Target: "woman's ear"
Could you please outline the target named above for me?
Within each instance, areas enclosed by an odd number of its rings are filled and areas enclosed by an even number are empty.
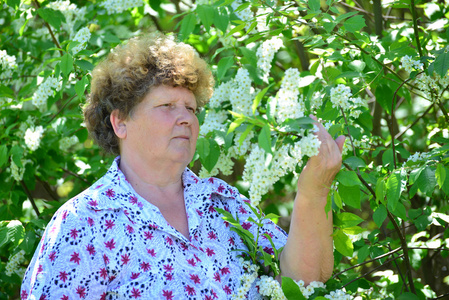
[[[116,109],[111,112],[110,117],[110,121],[114,131],[117,137],[121,139],[125,139],[127,134],[125,120],[120,117],[119,115],[119,111],[120,110]]]

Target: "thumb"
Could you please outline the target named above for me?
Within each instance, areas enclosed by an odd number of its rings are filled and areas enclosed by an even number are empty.
[[[337,138],[335,141],[337,145],[339,148],[340,152],[342,152],[343,148],[346,138],[346,137],[342,135],[338,137]]]

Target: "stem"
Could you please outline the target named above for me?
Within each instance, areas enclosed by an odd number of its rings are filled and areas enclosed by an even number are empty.
[[[342,271],[335,274],[332,278],[334,278],[350,270],[358,267],[372,262],[383,258],[393,254],[397,252],[402,250],[402,248],[400,247],[396,249],[384,254],[372,259],[363,262],[350,267]]]
[[[431,104],[422,115],[415,119],[413,123],[409,125],[400,133],[399,133],[393,138],[398,139],[403,135],[411,128],[415,125],[431,110],[434,105],[432,102],[432,106]],[[388,145],[387,146],[388,148]]]
[[[56,114],[52,116],[52,117],[47,123],[47,125],[51,123],[56,117],[57,116],[60,114],[71,101],[72,100],[78,95],[75,93],[60,109]]]
[[[417,47],[420,57],[423,57],[423,53],[420,42],[419,37],[418,27],[417,22],[417,17],[416,12],[415,1],[413,0],[411,0],[410,7],[412,8],[410,8],[412,15],[413,21],[414,35],[416,42]],[[424,62],[424,66],[425,70],[427,68],[426,63],[427,62]]]
[[[393,216],[389,210],[387,209],[388,218],[389,218],[396,230],[399,236],[403,250],[404,250],[403,254],[406,267],[407,271],[406,273],[408,278],[409,283],[411,292],[416,295],[416,291],[415,288],[411,271],[410,258],[409,260],[408,250],[408,246],[406,241],[402,233],[402,232]]]
[[[40,213],[38,209],[36,203],[35,205],[35,201],[28,188],[23,180],[21,180],[20,183],[26,194],[32,205],[33,209],[35,212],[38,218],[40,218]]]
[[[444,298],[449,295],[449,293],[447,293],[442,295],[435,297],[437,298],[429,298],[429,300],[435,300]]]
[[[357,156],[355,150],[355,148],[352,137],[349,130],[348,123],[347,119],[344,112],[342,108],[340,107],[341,112],[344,118],[345,122],[347,126],[346,127],[348,132],[348,136],[350,140],[353,150],[354,157],[355,156]]]
[[[57,48],[61,49],[61,47],[54,34],[49,24],[44,20],[43,19],[44,24],[47,28],[48,29],[51,36],[54,44],[55,44]],[[38,1],[37,0],[33,0],[33,1],[38,9],[40,8],[40,5]],[[59,50],[61,56],[63,56],[63,51],[61,50]]]
[[[384,265],[404,256],[402,253],[401,255],[392,258],[388,260],[383,264],[382,264],[366,273],[354,279],[342,286],[342,288],[345,287],[350,284],[362,278],[363,278],[372,273],[378,269],[384,266]]]
[[[62,168],[62,170],[68,174],[73,176],[79,179],[89,185],[91,185],[91,183],[84,178],[77,174],[72,171],[68,170],[69,169]]]

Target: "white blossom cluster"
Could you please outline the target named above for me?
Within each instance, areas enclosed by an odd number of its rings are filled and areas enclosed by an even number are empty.
[[[32,103],[41,110],[45,110],[47,102],[48,97],[54,94],[53,89],[59,90],[61,87],[62,83],[60,82],[55,78],[51,76],[44,81],[44,82],[40,84],[37,90],[33,95],[32,99]]]
[[[215,89],[211,98],[209,102],[209,107],[214,108],[221,108],[222,103],[228,100],[229,100],[229,96],[231,92],[233,83],[232,81],[228,81],[222,83]]]
[[[26,145],[31,151],[35,151],[39,146],[44,130],[42,126],[38,126],[34,128],[28,128],[25,133],[24,140]]]
[[[261,46],[257,49],[256,55],[258,59],[257,66],[262,72],[264,82],[268,82],[269,73],[271,69],[271,63],[273,59],[275,54],[283,45],[282,39],[279,37],[274,37],[269,40],[264,41]]]
[[[86,48],[86,43],[87,43],[91,36],[91,34],[88,27],[83,27],[78,31],[73,39],[73,41],[79,42],[80,44],[76,46],[72,49],[72,53],[75,54],[82,50]]]
[[[139,7],[145,4],[143,2],[142,0],[107,0],[100,4],[100,5],[105,8],[108,14],[109,15],[117,13],[121,13],[126,10],[130,8]]]
[[[310,134],[308,135],[303,137],[299,143],[301,150],[302,154],[310,157],[318,155],[321,142],[315,134]]]
[[[257,25],[256,27],[258,32],[262,32],[267,31],[269,30],[269,26],[267,24],[267,17],[268,15],[271,11],[271,9],[267,8],[262,8],[262,7],[257,10]]]
[[[424,92],[425,96],[429,99],[434,99],[435,96],[440,96],[446,89],[449,85],[449,76],[447,73],[443,78],[438,74],[434,73],[434,77],[424,74],[420,74],[417,78],[417,88]]]
[[[231,175],[233,170],[234,163],[232,160],[233,157],[231,152],[226,154],[224,151],[222,151],[216,164],[213,169],[209,172],[203,165],[198,175],[201,178],[206,178],[216,176],[219,172],[219,171],[224,175]]]
[[[423,63],[422,63],[418,60],[413,60],[411,56],[406,55],[402,57],[401,60],[402,65],[406,71],[410,73],[414,71],[415,70],[421,70],[423,67]]]
[[[431,153],[423,153],[417,152],[412,155],[408,157],[407,162],[411,161],[413,162],[424,161],[428,160],[431,155],[429,154]]]
[[[25,173],[25,168],[20,168],[16,165],[14,161],[11,161],[10,167],[9,169],[12,177],[17,181],[21,181],[23,179],[24,171]],[[22,161],[22,165],[24,165],[23,163]]]
[[[12,77],[12,74],[13,70],[17,68],[16,57],[14,56],[8,55],[6,50],[0,50],[0,64],[1,68],[0,79],[4,79]]]
[[[288,119],[294,119],[299,118],[304,116],[304,111],[305,109],[302,97],[298,98],[299,94],[299,90],[298,85],[300,77],[299,71],[295,68],[291,68],[286,70],[284,76],[282,80],[281,87],[276,95],[277,99],[277,106],[276,117],[278,122],[281,123]]]
[[[86,7],[79,8],[68,0],[63,1],[59,0],[58,1],[50,2],[47,7],[51,8],[55,10],[59,10],[63,14],[65,18],[65,22],[62,23],[62,28],[63,26],[64,31],[68,32],[70,37],[72,38],[74,33],[73,29],[76,21],[83,21],[85,17],[86,11]],[[48,30],[44,29],[45,34],[48,34]]]
[[[64,137],[59,140],[59,149],[65,152],[71,147],[79,142],[78,137],[74,135],[70,137]]]
[[[242,10],[235,12],[235,11],[239,6],[243,4],[244,3],[240,0],[235,0],[237,1],[232,2],[231,6],[233,9],[238,18],[245,22],[246,23],[245,28],[246,29],[248,30],[254,17],[254,16],[251,10],[250,6],[247,7]]]
[[[27,120],[24,122],[20,123],[18,130],[15,133],[16,136],[20,138],[24,138],[26,130],[29,128],[33,128],[35,125],[35,117],[28,115]]]
[[[254,134],[251,130],[248,134],[242,142],[243,143],[240,143],[240,139],[243,133],[241,132],[236,133],[234,139],[234,143],[235,145],[231,147],[229,151],[233,153],[235,157],[242,156],[246,154],[251,148],[251,140],[254,136]]]
[[[272,277],[270,276],[262,275],[258,281],[257,284],[259,288],[259,293],[263,296],[270,297],[270,299],[275,300],[285,300],[287,299],[284,294],[279,282]]]
[[[215,130],[219,130],[223,128],[228,115],[226,111],[221,110],[215,111],[217,110],[210,109],[206,115],[205,118],[204,122],[201,127],[200,130],[200,135],[206,135],[206,134]]]
[[[10,257],[6,265],[6,269],[5,273],[7,276],[11,276],[15,273],[16,274],[20,276],[18,277],[23,277],[26,269],[20,266],[25,262],[25,252],[24,250],[20,250],[19,252],[14,255]]]
[[[250,289],[252,285],[258,277],[258,273],[259,267],[256,265],[250,263],[252,262],[246,261],[242,258],[239,258],[239,260],[240,264],[245,271],[245,272],[240,279],[240,286],[238,289],[236,294],[233,294],[231,299],[247,299],[247,294]]]
[[[311,98],[310,103],[312,108],[317,109],[322,106],[324,96],[323,94],[319,92],[315,92]]]
[[[328,299],[337,300],[351,300],[351,296],[347,294],[342,290],[340,290],[330,291],[329,295],[325,295],[324,297]]]
[[[287,173],[292,172],[297,164],[301,164],[302,153],[301,150],[301,146],[299,143],[294,146],[288,145],[283,145],[278,149],[276,151],[272,158],[271,167],[269,168],[266,163],[265,156],[265,151],[255,144],[246,161],[242,179],[250,184],[249,193],[252,205],[257,206],[259,203],[263,195],[267,193],[279,179]]]
[[[331,101],[333,105],[334,108],[338,108],[340,107],[344,110],[349,110],[351,106],[350,102],[349,101],[352,96],[352,93],[350,88],[349,87],[342,84],[340,84],[335,87],[331,89]]]
[[[349,112],[349,116],[354,118],[358,118],[362,112],[361,107],[367,107],[367,102],[360,97],[354,98],[352,97],[352,93],[350,88],[342,84],[340,84],[335,87],[331,89],[331,101],[335,109],[341,107],[344,111]]]
[[[252,87],[251,86],[251,81],[249,73],[246,69],[240,68],[237,72],[230,94],[230,101],[232,105],[232,110],[237,113],[243,114],[247,116],[252,115],[252,104],[254,96],[251,92]]]

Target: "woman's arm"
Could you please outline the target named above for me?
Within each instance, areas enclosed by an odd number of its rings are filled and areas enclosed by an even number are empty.
[[[313,281],[326,281],[330,278],[333,268],[333,240],[332,236],[333,228],[332,212],[325,214],[325,207],[329,190],[335,176],[340,169],[342,158],[342,149],[346,137],[341,136],[334,140],[322,125],[317,123],[319,130],[317,134],[321,142],[319,154],[309,159],[298,180],[298,191],[295,199],[288,239],[280,258],[281,275],[290,277],[296,280],[302,280],[307,284]],[[315,120],[315,116],[310,116]]]

